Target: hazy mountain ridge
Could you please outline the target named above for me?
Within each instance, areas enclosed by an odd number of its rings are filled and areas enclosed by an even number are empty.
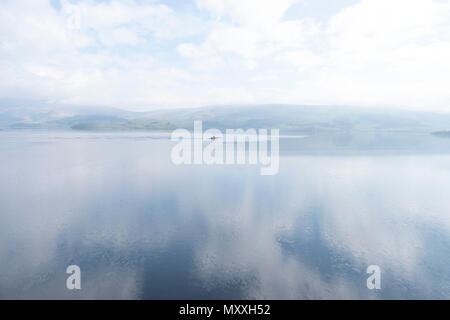
[[[233,128],[278,128],[284,131],[310,133],[319,132],[354,131],[401,131],[428,132],[445,131],[450,128],[450,114],[441,114],[426,112],[355,107],[328,106],[264,105],[248,105],[216,106],[193,108],[158,110],[147,112],[135,112],[112,108],[100,107],[81,107],[71,106],[58,107],[46,105],[42,107],[36,106],[22,107],[16,106],[0,108],[0,128],[9,129],[67,129],[105,131],[152,130],[172,130],[176,128],[183,128],[192,129],[194,120],[202,120],[204,128],[216,128],[220,129]]]
[[[450,138],[450,131],[439,131],[431,133],[436,136],[448,138]]]
[[[71,128],[75,130],[92,131],[131,131],[166,130],[173,130],[177,128],[177,125],[168,121],[160,120],[134,120],[130,121],[108,123],[80,123],[72,126]]]

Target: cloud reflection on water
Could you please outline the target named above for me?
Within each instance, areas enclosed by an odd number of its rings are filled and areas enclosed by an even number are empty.
[[[450,156],[425,154],[391,155],[384,154],[319,156],[300,154],[282,156],[279,175],[262,178],[256,166],[175,166],[169,161],[171,141],[136,139],[104,139],[94,140],[79,139],[39,144],[22,141],[11,148],[1,147],[4,152],[0,176],[0,298],[105,298],[122,299],[145,298],[265,298],[279,299],[318,298],[450,298],[450,273],[447,267],[450,262],[450,217],[447,213],[450,203],[446,193],[450,183]],[[73,293],[64,288],[66,266],[73,263],[82,266],[84,287],[81,292]],[[366,289],[366,266],[378,264],[382,270],[382,290],[377,292]]]

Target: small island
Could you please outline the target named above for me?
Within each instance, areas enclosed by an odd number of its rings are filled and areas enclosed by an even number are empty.
[[[430,134],[441,137],[450,138],[450,131],[436,131],[438,132],[433,132]]]
[[[173,130],[177,128],[177,126],[169,121],[161,120],[135,120],[133,121],[118,122],[104,123],[93,122],[85,123],[80,123],[72,126],[71,129],[75,130],[88,131],[159,131]]]

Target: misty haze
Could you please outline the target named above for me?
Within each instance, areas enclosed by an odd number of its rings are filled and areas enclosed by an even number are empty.
[[[174,300],[227,299],[231,300],[330,299],[450,299],[450,1],[421,0],[281,0],[98,1],[84,0],[1,1],[0,6],[0,275],[0,300],[47,299],[163,299]],[[237,132],[236,141],[227,139],[226,132]],[[195,124],[202,124],[199,136]]]

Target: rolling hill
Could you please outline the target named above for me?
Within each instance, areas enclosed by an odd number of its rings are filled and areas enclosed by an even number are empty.
[[[44,105],[6,106],[0,103],[0,128],[9,129],[46,129],[104,131],[159,130],[172,130],[176,128],[183,128],[192,129],[194,120],[203,120],[203,128],[217,128],[222,130],[228,128],[278,128],[285,132],[299,132],[303,133],[326,132],[359,131],[393,131],[428,132],[445,131],[450,129],[450,114],[388,109],[381,109],[357,107],[327,106],[275,105],[248,105],[214,106],[198,108],[188,108],[157,110],[149,112],[134,112],[111,108]]]

